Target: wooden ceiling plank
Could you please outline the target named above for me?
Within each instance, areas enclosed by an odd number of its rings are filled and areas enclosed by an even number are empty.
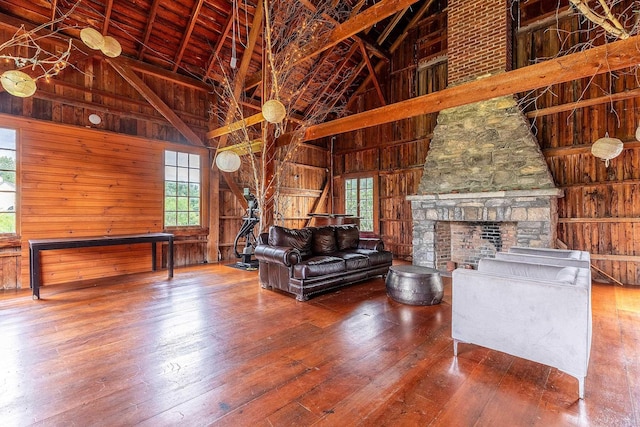
[[[105,59],[113,68],[120,75],[130,84],[163,116],[192,144],[198,146],[206,146],[187,124],[182,121],[172,109],[162,101],[160,97],[147,86],[141,78],[137,76],[133,70],[126,65],[122,63],[116,58]]]
[[[376,71],[373,66],[368,55],[367,49],[364,44],[360,42],[359,44],[362,52],[363,58],[366,64],[375,87],[379,98],[383,106],[387,104],[376,74]]]
[[[515,70],[498,74],[389,105],[309,127],[306,132],[304,140],[307,141],[364,128],[392,122],[423,114],[433,113],[445,109],[481,101],[497,97],[515,94],[612,71],[634,66],[640,63],[640,35],[624,39],[576,53],[553,59]]]
[[[244,127],[249,127],[260,123],[264,121],[264,118],[261,112],[256,114],[239,121],[221,127],[208,132],[207,134],[207,138],[212,139],[241,129]]]
[[[108,28],[110,24],[110,21],[112,12],[113,4],[113,0],[108,0],[106,4],[105,16],[103,24],[102,33],[105,36],[108,32]]]
[[[172,71],[175,72],[177,71],[179,67],[185,51],[190,41],[193,31],[198,19],[204,0],[197,0],[191,13],[191,17],[181,41],[180,47],[174,59],[174,66]]]
[[[146,50],[146,47],[149,41],[153,26],[157,13],[159,6],[160,0],[154,0],[150,11],[145,30],[142,44],[138,53],[138,59],[142,60],[143,57]]]

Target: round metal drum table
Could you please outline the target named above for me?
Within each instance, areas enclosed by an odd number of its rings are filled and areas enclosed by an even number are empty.
[[[391,266],[386,278],[386,289],[389,297],[398,302],[413,305],[432,305],[439,304],[443,297],[444,291],[441,277],[439,272],[435,269],[412,265],[398,265]]]

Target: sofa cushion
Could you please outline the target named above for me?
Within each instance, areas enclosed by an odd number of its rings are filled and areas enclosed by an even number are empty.
[[[379,251],[367,249],[357,249],[350,252],[352,252],[368,256],[370,266],[374,266],[386,264],[392,264],[392,253],[388,251]]]
[[[309,256],[311,253],[312,231],[308,229],[290,229],[279,226],[270,226],[269,233],[268,242],[270,246],[277,246],[292,247],[299,250],[302,256],[302,257]]]
[[[304,279],[338,273],[345,271],[345,261],[341,258],[330,256],[315,256],[303,262],[295,265],[293,271],[293,277],[297,279]]]
[[[342,225],[340,226],[336,226],[335,228],[337,247],[339,251],[354,249],[358,247],[359,237],[359,231],[356,225]]]
[[[368,268],[370,264],[369,261],[369,257],[363,254],[352,252],[337,252],[334,256],[342,258],[345,262],[345,266],[347,271],[357,270],[359,269]]]
[[[312,228],[312,240],[311,247],[313,254],[324,255],[332,254],[338,251],[337,246],[335,233],[333,227],[329,226],[327,227]]]

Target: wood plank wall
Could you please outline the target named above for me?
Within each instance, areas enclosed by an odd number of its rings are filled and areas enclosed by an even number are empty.
[[[406,199],[407,195],[417,193],[432,132],[435,126],[437,114],[429,114],[406,119],[401,121],[338,135],[336,139],[334,157],[335,161],[334,194],[335,213],[344,213],[344,180],[350,178],[364,176],[374,176],[377,181],[379,203],[376,207],[378,222],[374,225],[375,233],[381,236],[387,249],[393,252],[395,258],[412,260],[412,216],[410,203]],[[393,103],[445,88],[447,76],[446,51],[446,13],[439,13],[423,21],[409,33],[403,44],[393,55],[390,70],[379,74],[388,76],[383,85],[387,98],[387,103]],[[376,92],[371,88],[357,100],[357,113],[380,106]]]
[[[308,214],[313,211],[321,195],[325,185],[329,185],[329,150],[321,146],[306,144],[300,144],[295,147],[295,151],[282,162],[277,162],[277,169],[281,170],[281,181],[277,198],[277,203],[279,207],[275,224],[291,228],[300,228],[307,226],[310,218]],[[226,184],[221,179],[220,186],[220,229],[219,260],[236,260],[233,243],[246,215],[246,211],[240,204]],[[240,170],[230,175],[234,182],[241,188],[248,188],[255,194],[255,185],[251,177],[252,171],[249,162],[245,159]],[[286,157],[285,148],[279,148],[281,152],[275,158],[281,158]],[[319,212],[327,212],[326,204],[319,208]],[[260,231],[257,226],[254,230],[256,237]]]
[[[557,185],[564,190],[565,196],[559,200],[559,217],[558,238],[571,248],[589,251],[596,267],[624,284],[640,285],[640,145],[634,135],[640,120],[638,107],[640,90],[638,68],[605,74],[553,86],[536,92],[531,96],[537,100],[527,111]],[[585,31],[588,25],[576,15],[567,13],[553,19],[530,25],[517,33],[517,67],[527,66],[532,59],[554,57],[563,45],[565,49],[596,37],[601,31]],[[595,140],[608,134],[624,141],[623,153],[607,167],[603,161],[592,156],[589,149]],[[632,3],[626,0],[616,7],[624,8]],[[595,43],[603,42],[600,36]]]
[[[13,260],[3,255],[3,280],[5,287],[26,287],[29,283],[28,239],[147,233],[164,231],[163,220],[164,178],[163,170],[165,149],[193,152],[202,155],[204,169],[208,169],[209,155],[208,150],[101,131],[0,115],[0,126],[18,129],[18,187],[20,204],[17,211],[19,220],[18,239],[14,239],[16,253]],[[43,252],[42,261],[43,284],[50,284],[146,271],[152,269],[149,245],[122,246]],[[177,240],[183,240],[176,245],[176,266],[204,261],[206,252],[206,228],[186,238],[188,234],[176,229]],[[16,284],[11,286],[11,269],[7,267],[13,262],[20,266],[14,271]],[[202,186],[208,188],[208,173]],[[209,205],[206,195],[202,203]]]

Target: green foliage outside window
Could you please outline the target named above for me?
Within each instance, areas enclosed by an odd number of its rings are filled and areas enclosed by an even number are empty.
[[[12,129],[0,128],[0,234],[16,234],[16,214],[15,212],[17,203],[16,196],[16,146],[17,136],[16,131]]]
[[[345,213],[354,216],[359,217],[360,221],[360,231],[374,231],[373,222],[374,196],[373,177],[361,178],[347,179],[345,182]]]
[[[200,155],[171,151],[165,151],[165,201],[164,205],[165,215],[165,227],[188,226],[198,226],[202,223],[200,214],[201,204],[200,161]]]

